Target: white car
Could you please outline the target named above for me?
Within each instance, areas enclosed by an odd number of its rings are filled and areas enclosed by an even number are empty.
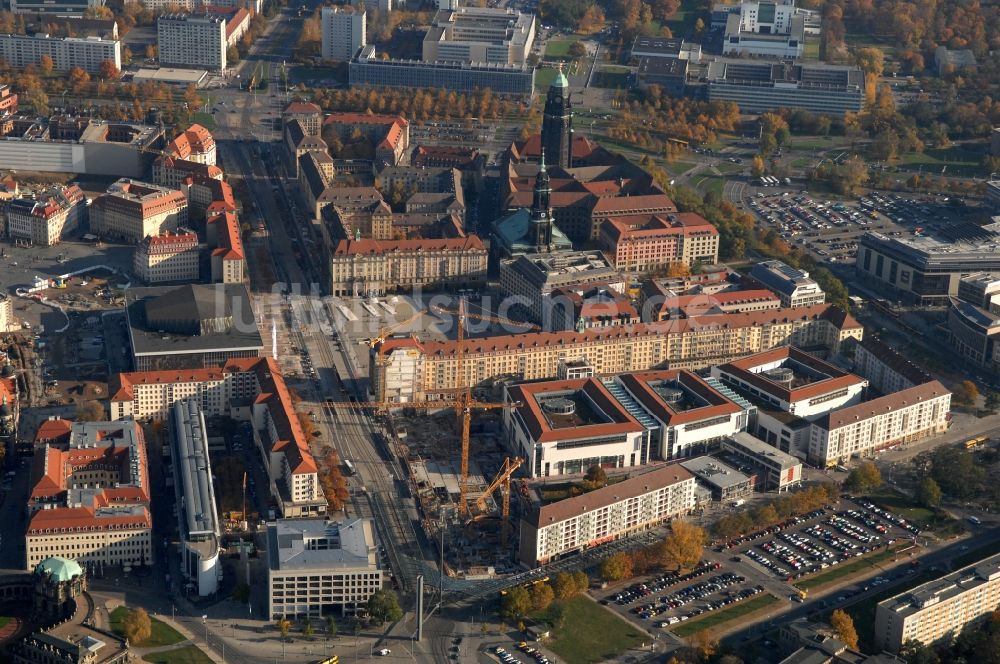
[[[387,656],[391,654],[391,650],[387,648],[382,648],[376,653],[380,656]]]

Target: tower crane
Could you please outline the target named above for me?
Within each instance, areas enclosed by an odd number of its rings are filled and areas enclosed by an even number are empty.
[[[477,500],[477,506],[480,512],[484,512],[486,508],[486,499],[500,487],[502,494],[501,546],[506,547],[508,536],[508,524],[510,509],[510,479],[513,474],[524,462],[522,457],[511,458],[507,456],[496,477],[488,486]]]
[[[382,342],[399,329],[411,323],[416,320],[427,311],[424,309],[417,309],[410,317],[403,321],[382,329],[379,333],[368,340],[368,347],[371,349],[377,349],[377,361],[379,380],[379,384],[377,387],[376,396],[380,396],[384,403],[388,400],[385,394],[385,368],[384,354]],[[380,411],[385,409],[380,406]]]

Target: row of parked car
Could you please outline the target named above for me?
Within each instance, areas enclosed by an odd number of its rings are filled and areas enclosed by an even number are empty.
[[[915,535],[920,534],[921,530],[916,526],[908,522],[904,519],[887,510],[880,508],[876,505],[866,498],[858,498],[856,502],[876,515],[903,529]]]
[[[720,568],[721,563],[704,563],[685,575],[680,575],[675,572],[669,572],[644,583],[635,584],[610,598],[619,605],[624,606],[661,591],[672,585],[692,580]]]
[[[826,513],[826,509],[833,509],[829,507],[825,509],[818,509],[789,519],[779,524],[738,537],[734,538],[723,544],[715,547],[716,552],[721,552],[727,549],[731,549],[766,536],[776,534],[787,528],[797,525],[805,521],[821,516]]]
[[[549,664],[550,660],[542,653],[528,644],[527,642],[522,641],[517,646],[517,648],[534,659],[537,664]],[[501,646],[494,647],[494,652],[501,660],[505,664],[519,664],[521,660]]]
[[[871,544],[877,542],[881,539],[878,535],[873,535],[868,533],[863,529],[840,516],[832,515],[826,519],[826,523],[834,528],[840,533],[865,544]]]
[[[764,591],[764,586],[760,585],[754,587],[746,588],[738,592],[709,603],[702,607],[681,615],[671,617],[659,624],[660,628],[664,628],[704,614],[713,611],[723,608],[758,594]]]
[[[649,619],[699,599],[703,599],[728,587],[746,581],[745,577],[730,573],[725,573],[681,589],[669,595],[659,598],[656,602],[648,603],[632,609],[633,613],[644,619]]]

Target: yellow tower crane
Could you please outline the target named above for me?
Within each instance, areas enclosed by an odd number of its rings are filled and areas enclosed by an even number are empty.
[[[487,498],[500,487],[502,495],[501,547],[506,547],[508,536],[510,505],[510,479],[513,474],[525,461],[520,456],[513,459],[507,457],[496,477],[488,486],[477,500],[477,506],[480,512],[485,512],[487,505]]]

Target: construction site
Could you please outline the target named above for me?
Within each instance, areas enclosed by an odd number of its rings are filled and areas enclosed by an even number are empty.
[[[501,444],[501,409],[513,407],[501,401],[502,391],[477,389],[465,386],[456,390],[454,398],[429,402],[409,402],[401,409],[382,402],[352,403],[351,407],[369,407],[390,418],[399,457],[405,460],[411,489],[416,500],[422,526],[429,540],[442,543],[445,569],[448,575],[472,580],[488,578],[517,571],[514,557],[520,502],[518,498],[524,491],[523,480],[514,476],[524,461],[508,454]],[[423,317],[452,317],[456,324],[452,331],[459,340],[465,337],[465,320],[472,320],[500,325],[513,323],[487,314],[467,312],[463,301],[452,307],[435,306],[414,309],[411,316],[398,315],[401,321],[383,328],[376,334],[361,341],[371,352],[370,361],[383,365],[382,342],[401,333]],[[371,393],[384,395],[384,389],[378,386]]]

